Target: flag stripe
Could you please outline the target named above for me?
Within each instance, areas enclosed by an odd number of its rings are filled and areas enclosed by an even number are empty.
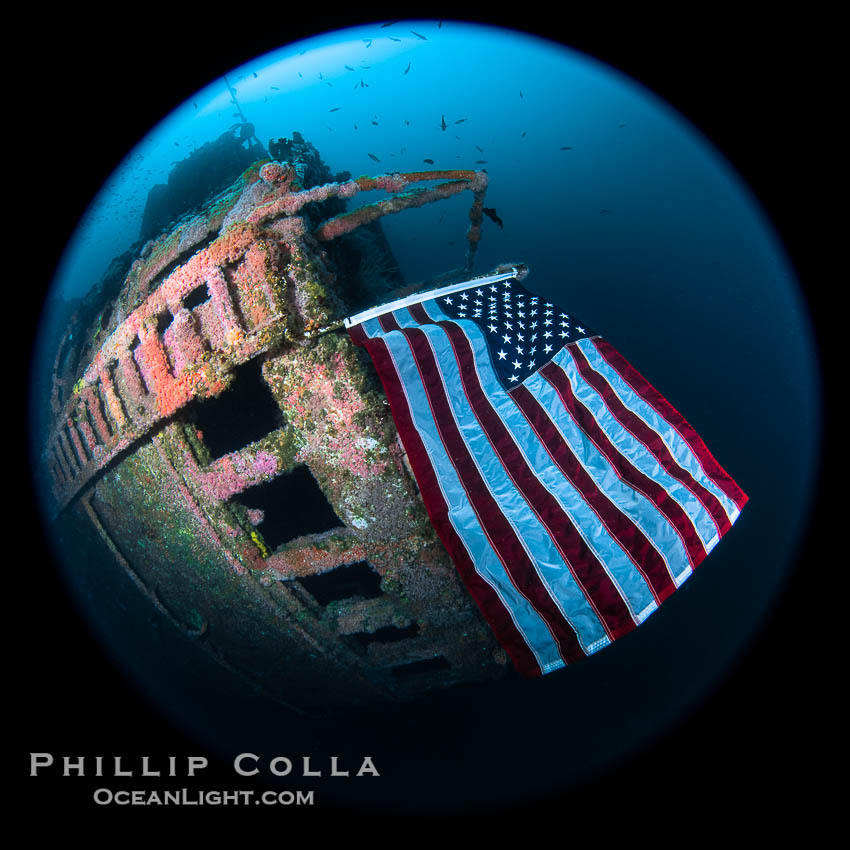
[[[575,629],[551,596],[539,575],[521,537],[502,511],[467,447],[454,416],[439,367],[425,332],[420,328],[399,329],[393,318],[384,316],[380,320],[385,331],[397,328],[407,339],[440,434],[480,523],[514,584],[532,603],[546,623],[559,646],[561,655],[567,662],[576,660],[585,654]]]
[[[675,478],[695,496],[707,511],[716,527],[716,532],[707,542],[710,547],[718,538],[729,530],[731,523],[718,499],[693,477],[690,471],[681,467],[667,445],[656,431],[652,429],[638,416],[626,406],[600,373],[591,368],[581,347],[577,345],[570,353],[581,375],[602,397],[609,411],[621,424],[627,430],[647,448],[671,477]]]
[[[645,443],[624,426],[611,410],[598,389],[586,381],[579,369],[571,351],[565,349],[559,352],[552,361],[555,366],[563,370],[577,399],[584,405],[617,449],[629,458],[636,467],[663,487],[669,496],[678,503],[691,523],[704,550],[709,551],[718,538],[718,530],[715,521],[692,491],[669,472],[648,449]]]
[[[641,529],[604,494],[581,464],[542,406],[534,397],[525,385],[520,385],[509,392],[547,449],[553,461],[596,513],[607,530],[627,553],[646,580],[657,602],[661,602],[669,596],[676,587],[667,564]]]
[[[611,641],[599,617],[574,579],[562,555],[541,521],[518,490],[472,410],[462,385],[458,364],[445,331],[432,321],[421,327],[408,310],[397,310],[383,321],[384,330],[418,328],[424,332],[441,369],[440,377],[448,389],[446,396],[452,414],[461,427],[461,435],[470,454],[481,473],[484,484],[515,531],[529,556],[542,583],[566,619],[577,632],[581,646],[587,654]],[[642,605],[653,600],[643,580],[639,578],[647,598]],[[548,471],[554,471],[563,483],[563,478],[549,462]],[[511,407],[515,407],[503,392]],[[396,335],[388,332],[387,339]]]
[[[558,394],[564,407],[582,430],[589,437],[615,470],[620,478],[636,491],[644,494],[658,509],[676,530],[685,546],[692,569],[700,563],[706,555],[705,550],[692,522],[678,502],[673,499],[666,489],[639,469],[628,456],[620,452],[599,425],[591,412],[576,398],[566,372],[551,361],[540,369],[539,373]]]
[[[542,663],[532,649],[534,642],[523,636],[509,608],[490,583],[481,576],[452,520],[446,498],[428,452],[414,421],[409,398],[385,339],[369,339],[362,324],[349,329],[353,340],[367,349],[375,364],[390,405],[391,411],[432,523],[440,538],[453,560],[463,580],[497,638],[510,657],[518,672],[527,677],[539,676],[545,666],[552,667],[552,661]]]
[[[593,483],[610,503],[611,510],[621,513],[637,526],[664,562],[669,576],[677,588],[685,577],[691,573],[691,565],[686,547],[678,531],[644,492],[632,487],[619,474],[602,452],[593,435],[585,433],[562,401],[557,391],[544,377],[537,373],[528,377],[522,385],[543,411],[549,424]],[[515,395],[519,392],[515,387],[510,394]],[[701,549],[695,534],[694,543]],[[610,442],[602,435],[611,450]]]
[[[531,648],[544,671],[564,664],[560,649],[547,625],[526,597],[519,590],[506,570],[501,558],[468,497],[443,440],[431,409],[418,367],[412,355],[409,343],[402,334],[390,334],[385,338],[407,396],[415,426],[421,435],[449,508],[449,518],[466,547],[479,574],[493,587]]]
[[[421,436],[449,508],[449,518],[472,558],[476,570],[492,585],[507,608],[537,658],[544,672],[565,664],[560,651],[548,627],[528,599],[517,588],[482,526],[466,492],[439,432],[420,374],[407,341],[402,333],[388,333],[384,337],[405,393],[415,426]],[[366,333],[373,333],[372,322],[366,322]],[[375,333],[382,334],[381,328],[374,322]]]
[[[510,393],[503,388],[494,371],[483,330],[473,322],[466,320],[448,320],[453,322],[453,334],[468,341],[477,384],[501,422],[510,441],[514,442],[527,466],[548,494],[558,521],[551,525],[553,537],[577,546],[579,559],[588,557],[579,544],[584,544],[592,555],[589,561],[579,563],[596,573],[600,567],[605,571],[626,604],[634,621],[640,622],[657,607],[657,600],[639,567],[575,486],[556,464]],[[424,305],[428,315],[439,322],[446,321],[445,315],[436,303],[430,302]],[[521,467],[511,465],[510,470],[521,471]],[[626,621],[623,627],[628,630],[632,626]],[[503,454],[507,463],[510,454]]]
[[[650,433],[654,433],[666,448],[672,461],[692,476],[694,481],[704,489],[703,493],[710,493],[712,498],[717,500],[715,516],[722,518],[724,513],[730,524],[740,512],[737,507],[706,473],[697,457],[676,428],[659,414],[657,410],[638,394],[602,356],[591,340],[584,340],[579,346],[591,369],[598,373],[626,408],[649,428]],[[716,541],[719,529],[714,517],[710,517],[710,532],[706,539]],[[688,499],[694,499],[689,490]]]
[[[458,368],[461,384],[476,418],[490,442],[512,483],[541,521],[592,607],[603,622],[610,638],[616,638],[632,629],[639,613],[648,605],[655,606],[651,593],[645,582],[614,540],[607,536],[607,562],[600,560],[573,518],[545,486],[530,465],[522,449],[527,446],[529,455],[541,448],[539,439],[517,413],[516,405],[504,389],[494,389],[492,394],[509,404],[510,430],[506,425],[482,387],[476,366],[487,369],[486,341],[480,340],[484,350],[477,360],[471,342],[480,338],[480,331],[474,323],[464,322],[463,329],[458,322],[442,320],[435,323],[430,314],[443,315],[432,301],[426,310],[421,304],[408,310],[418,322],[436,324],[448,335]],[[641,585],[634,591],[638,604],[631,606],[622,586],[636,581]],[[559,474],[556,484],[563,491],[573,489]],[[555,470],[546,454],[545,472],[551,473]],[[618,584],[612,574],[616,570],[621,580]],[[593,516],[582,501],[586,515]],[[521,430],[528,432],[523,441]]]
[[[676,429],[681,437],[688,445],[707,476],[737,507],[737,512],[727,510],[733,523],[749,498],[716,460],[696,431],[657,389],[651,384],[609,343],[601,338],[596,338],[593,342],[597,351],[631,388],[638,395],[654,408],[660,416]]]

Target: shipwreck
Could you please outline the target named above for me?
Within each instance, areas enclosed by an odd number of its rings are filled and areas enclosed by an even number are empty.
[[[274,142],[225,186],[164,224],[146,215],[150,236],[108,285],[100,285],[64,332],[53,363],[48,435],[43,457],[50,481],[50,515],[74,536],[95,535],[104,559],[96,568],[124,570],[142,594],[205,652],[277,699],[304,712],[413,699],[436,689],[506,676],[510,666],[431,525],[371,363],[346,334],[342,318],[405,290],[379,218],[464,193],[472,195],[465,262],[435,279],[407,287],[408,292],[470,277],[481,228],[487,173],[468,169],[333,178],[313,146],[296,134]],[[370,190],[383,190],[387,197],[348,212],[345,201]]]

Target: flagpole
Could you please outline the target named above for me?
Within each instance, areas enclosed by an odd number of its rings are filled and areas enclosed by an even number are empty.
[[[348,328],[389,312],[419,303],[423,301],[455,293],[474,286],[480,286],[503,281],[517,276],[517,270],[514,266],[511,271],[468,280],[437,289],[427,291],[395,300],[343,319],[343,326]]]

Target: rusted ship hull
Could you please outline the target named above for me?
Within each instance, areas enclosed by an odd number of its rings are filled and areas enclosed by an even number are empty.
[[[57,351],[53,400],[53,425],[44,457],[53,483],[53,515],[75,536],[95,531],[111,560],[96,569],[122,569],[161,612],[216,659],[288,705],[312,713],[343,706],[412,698],[437,688],[505,675],[507,659],[460,581],[428,518],[372,367],[339,325],[352,306],[345,298],[358,284],[341,278],[331,242],[382,216],[467,191],[473,192],[466,270],[470,269],[480,232],[486,173],[465,171],[398,174],[304,187],[297,163],[269,161],[252,166],[235,184],[143,248],[116,297],[86,333],[87,352],[67,350],[78,342],[66,339]],[[377,188],[391,193],[388,199],[316,222],[317,205]]]

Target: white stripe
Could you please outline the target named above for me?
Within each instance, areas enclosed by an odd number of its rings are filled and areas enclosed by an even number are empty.
[[[661,512],[646,494],[624,481],[595,443],[577,424],[552,385],[537,372],[523,383],[542,408],[566,445],[570,448],[577,461],[616,509],[630,518],[641,530],[667,566],[669,575],[677,587],[691,570],[686,547],[678,531]]]
[[[732,524],[739,514],[739,510],[735,504],[716,484],[704,469],[699,459],[685,439],[675,426],[670,422],[634,389],[607,361],[592,343],[585,344],[583,340],[577,343],[585,355],[590,366],[605,379],[613,391],[628,409],[641,419],[651,430],[655,431],[668,449],[672,458],[719,501]]]
[[[450,342],[444,330],[436,325],[419,325],[405,310],[394,316],[402,327],[415,327],[423,332],[431,348],[445,392],[449,408],[468,452],[490,494],[513,529],[544,589],[565,620],[572,628],[583,651],[590,654],[610,642],[600,617],[588,600],[546,527],[513,483],[486,434],[481,427],[467,399]],[[448,347],[441,356],[437,347]],[[454,391],[446,385],[449,380]]]
[[[546,624],[530,603],[514,586],[505,573],[504,566],[481,527],[439,434],[408,341],[398,333],[385,334],[376,321],[363,328],[370,337],[383,338],[405,396],[412,421],[419,434],[448,509],[448,519],[465,548],[476,571],[494,590],[543,671],[548,672],[564,665],[557,644],[552,637]],[[408,386],[413,390],[412,397],[408,392]]]
[[[426,292],[415,294],[383,304],[344,319],[344,326],[348,328],[392,311],[414,305],[423,301],[443,296],[467,289],[501,281],[515,277],[517,273],[516,267],[510,272],[469,280]]]
[[[585,499],[553,461],[547,450],[511,396],[503,388],[492,368],[488,345],[483,333],[474,321],[449,319],[434,302],[423,307],[433,320],[450,320],[461,328],[471,345],[478,383],[496,415],[503,423],[508,435],[525,461],[531,473],[540,484],[555,500],[558,506],[608,576],[632,616],[636,621],[637,613],[653,603],[653,594],[645,578],[626,550],[615,538],[602,519],[587,503]]]
[[[562,348],[551,361],[566,375],[575,396],[591,414],[617,451],[649,478],[661,486],[673,500],[679,504],[692,524],[705,551],[709,552],[717,540],[717,530],[715,522],[703,504],[689,488],[668,473],[642,442],[623,426],[610,411],[602,396],[581,374],[568,348]]]

